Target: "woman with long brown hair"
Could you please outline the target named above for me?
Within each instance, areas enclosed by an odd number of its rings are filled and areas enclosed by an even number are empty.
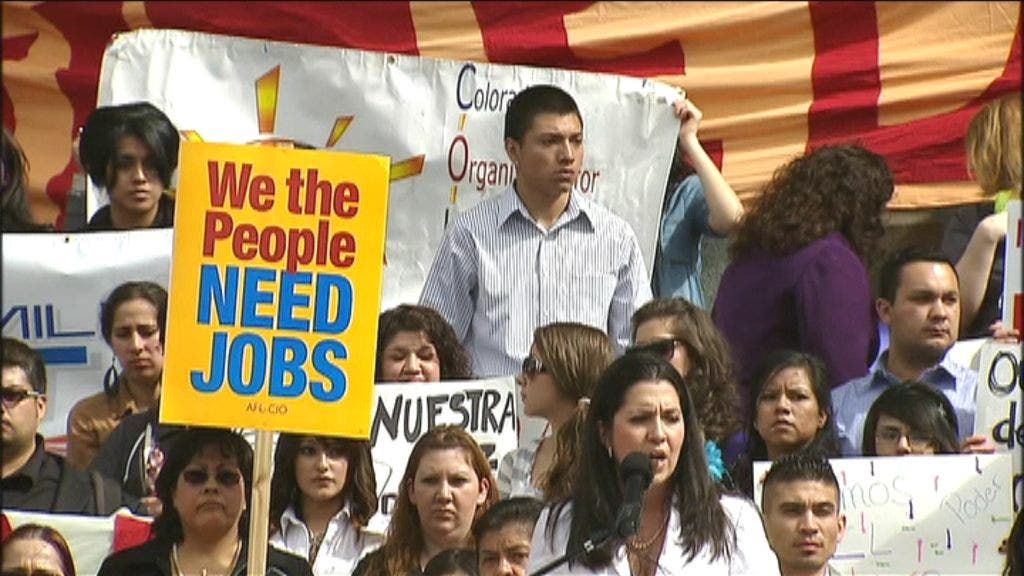
[[[444,550],[455,548],[475,548],[471,530],[476,521],[499,497],[487,458],[478,444],[463,428],[453,425],[441,425],[426,432],[413,447],[399,489],[394,510],[385,540],[380,548],[367,556],[357,565],[353,576],[404,576],[420,573],[432,557]]]

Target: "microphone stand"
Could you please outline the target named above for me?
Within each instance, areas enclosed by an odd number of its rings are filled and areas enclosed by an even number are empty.
[[[605,544],[617,535],[617,531],[605,528],[594,533],[590,538],[583,542],[579,549],[570,551],[558,558],[540,567],[537,571],[533,572],[530,576],[542,576],[550,573],[557,568],[568,562],[577,558],[585,553],[589,553]]]

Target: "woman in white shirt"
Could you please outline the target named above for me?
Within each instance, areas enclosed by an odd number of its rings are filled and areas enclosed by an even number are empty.
[[[582,463],[574,497],[544,510],[534,531],[529,568],[531,574],[564,554],[579,551],[568,563],[556,569],[555,574],[658,575],[778,575],[778,562],[767,541],[760,514],[748,499],[723,495],[711,477],[704,456],[704,441],[691,398],[678,371],[663,359],[647,353],[630,353],[615,361],[603,374],[594,392],[581,446]],[[624,490],[618,477],[620,462],[636,451],[650,457],[652,481],[644,496],[635,535],[615,538],[588,553],[583,546],[598,529],[615,526],[624,504]]]
[[[529,357],[524,360],[520,380],[523,411],[526,415],[546,419],[550,428],[549,435],[507,454],[499,465],[498,484],[501,497],[529,496],[548,501],[564,500],[572,495],[572,480],[580,460],[578,446],[592,391],[602,372],[614,359],[614,350],[607,334],[598,329],[576,323],[553,323],[536,329]]]
[[[366,525],[377,509],[376,486],[369,441],[343,438],[281,434],[275,452],[275,468],[271,486],[270,519],[271,545],[307,558],[315,576],[351,574],[358,561],[381,544],[381,536],[365,532]]]

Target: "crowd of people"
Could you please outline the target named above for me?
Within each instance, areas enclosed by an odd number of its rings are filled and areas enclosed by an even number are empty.
[[[1020,334],[996,321],[1001,303],[992,279],[1002,274],[1000,245],[1006,234],[1005,200],[1021,198],[1020,93],[992,101],[971,124],[967,139],[971,172],[993,199],[947,232],[946,253],[916,245],[878,254],[894,180],[884,157],[854,143],[814,148],[780,168],[746,211],[696,138],[703,113],[684,96],[672,105],[681,127],[651,276],[629,224],[575,189],[585,152],[583,119],[573,97],[555,86],[531,86],[517,93],[505,112],[505,147],[517,173],[515,183],[456,218],[444,235],[417,304],[402,304],[379,315],[375,380],[424,386],[437,381],[516,375],[523,415],[543,419],[547,432],[523,441],[493,469],[477,440],[461,427],[446,424],[426,431],[414,442],[385,534],[367,528],[379,506],[370,440],[284,433],[277,439],[270,499],[268,574],[632,574],[832,575],[829,563],[847,527],[831,457],[994,452],[993,443],[973,434],[978,373],[956,363],[949,351],[963,334],[1019,341]],[[168,293],[153,282],[133,281],[117,286],[102,304],[98,324],[115,360],[97,393],[78,402],[67,416],[68,456],[48,453],[38,428],[49,407],[46,368],[39,353],[20,340],[3,337],[3,509],[105,516],[122,507],[154,519],[149,541],[109,555],[99,574],[245,575],[254,452],[238,431],[163,424],[159,420]],[[178,133],[165,114],[147,102],[97,108],[84,127],[78,147],[82,168],[111,201],[89,221],[90,231],[173,227],[172,175],[177,167]],[[75,574],[75,562],[63,537],[47,527],[29,523],[4,536],[2,574]],[[3,231],[48,231],[30,218],[25,204],[25,158],[4,130]],[[710,311],[700,286],[701,240],[706,235],[732,236],[731,260]],[[1019,515],[1007,548],[1007,574],[1021,574],[1024,539]],[[772,464],[764,478],[754,478],[753,462]],[[868,271],[880,263],[876,290]]]

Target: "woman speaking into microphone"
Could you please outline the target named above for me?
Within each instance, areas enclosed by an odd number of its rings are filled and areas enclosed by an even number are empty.
[[[759,512],[748,499],[723,495],[711,477],[704,455],[704,442],[692,401],[678,372],[664,360],[646,353],[629,353],[612,363],[597,383],[583,434],[581,475],[574,498],[552,505],[541,514],[534,532],[529,565],[531,574],[566,555],[567,561],[555,571],[559,574],[704,575],[778,575],[777,560],[768,543]],[[637,451],[650,459],[651,481],[645,493],[638,497],[631,474],[619,474],[638,460]],[[641,497],[639,520],[620,517],[637,509],[629,499]],[[587,552],[590,543],[597,544],[605,527],[615,530],[606,542]]]

